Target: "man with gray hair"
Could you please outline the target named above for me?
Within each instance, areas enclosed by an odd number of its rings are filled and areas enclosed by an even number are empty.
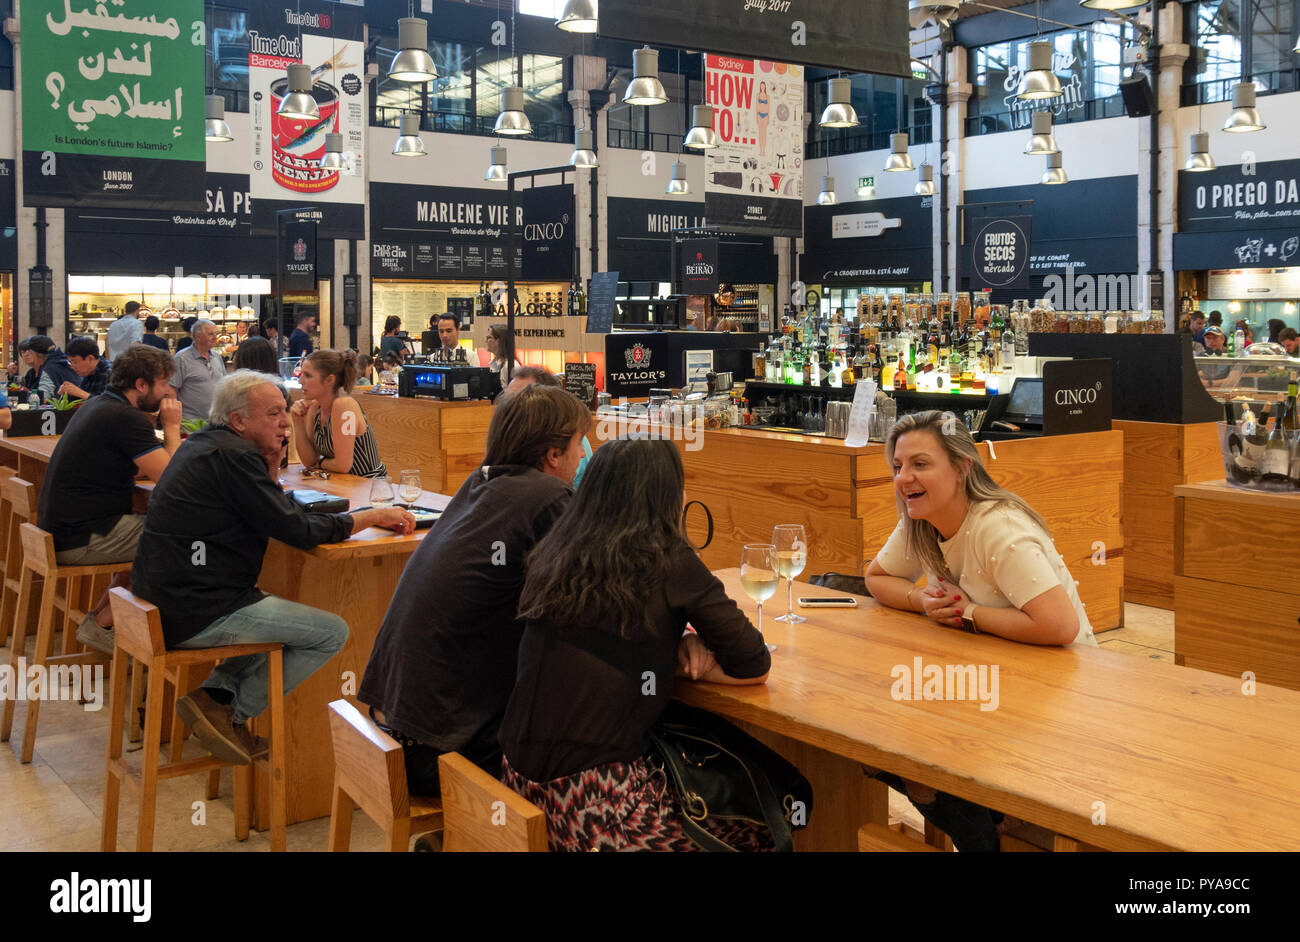
[[[241,369],[223,378],[215,388],[208,427],[190,436],[172,458],[152,494],[133,567],[134,593],[159,607],[167,648],[203,648],[238,643],[283,642],[284,693],[291,691],[342,649],[349,630],[340,616],[263,593],[256,588],[269,538],[303,549],[344,540],[367,527],[378,526],[409,534],[414,531],[414,516],[400,507],[335,514],[309,513],[280,489],[276,477],[290,424],[283,393],[267,374]],[[244,724],[267,708],[268,658],[263,654],[226,661],[215,669],[200,689],[178,701],[177,710],[207,750],[228,761],[244,765],[265,752],[266,744],[251,735]]]
[[[218,383],[227,373],[221,356],[212,351],[218,333],[215,324],[211,320],[200,319],[191,328],[192,344],[176,353],[173,359],[175,369],[170,381],[181,403],[183,420],[208,420],[215,389]]]

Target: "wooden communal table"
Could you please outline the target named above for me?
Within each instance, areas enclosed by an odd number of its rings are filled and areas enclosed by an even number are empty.
[[[801,765],[816,789],[810,828],[795,838],[800,849],[853,849],[857,826],[871,819],[883,824],[882,810],[864,792],[859,764],[864,762],[1030,821],[1072,839],[1111,850],[1300,850],[1300,693],[1264,684],[1245,696],[1237,679],[1089,647],[1038,647],[941,628],[915,614],[889,610],[864,597],[855,609],[804,611],[807,623],[789,626],[769,620],[784,609],[779,594],[765,606],[764,633],[777,646],[766,685],[732,686],[678,682],[677,697],[739,721]],[[984,712],[976,700],[895,700],[896,668],[914,668],[918,656],[924,665],[998,666],[998,708]],[[716,573],[752,620],[756,608],[740,588],[737,569]],[[795,595],[843,595],[800,584]]]
[[[45,471],[51,456],[61,437],[61,435],[6,437],[0,437],[0,465],[16,469],[18,476],[36,485],[38,497],[43,484]]]
[[[743,429],[694,431],[689,442],[681,434],[675,439],[683,460],[687,500],[700,500],[714,516],[714,540],[700,555],[712,569],[737,565],[745,543],[769,542],[774,524],[803,524],[809,540],[807,573],[839,572],[860,575],[864,561],[871,559],[892,533],[898,519],[894,485],[881,444],[849,449],[841,440],[802,434]],[[986,467],[996,482],[1020,495],[1043,516],[1074,579],[1094,629],[1102,631],[1122,625],[1125,570],[1125,543],[1121,517],[1124,435],[1115,431],[1036,438],[977,445]],[[593,447],[646,426],[598,414],[590,439]],[[704,542],[706,530],[703,513],[693,507],[688,515],[688,534],[697,546]]]
[[[1296,564],[1300,556],[1300,534],[1295,525],[1300,516],[1300,494],[1264,492],[1238,488],[1220,480],[1175,487],[1175,658],[1178,663],[1235,677],[1240,686],[1249,671],[1257,681],[1300,690],[1300,587],[1296,581]],[[1299,715],[1290,721],[1293,728],[1300,726]]]

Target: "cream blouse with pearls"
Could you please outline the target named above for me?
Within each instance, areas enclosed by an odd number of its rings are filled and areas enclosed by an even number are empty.
[[[998,608],[1022,608],[1025,604],[1058,584],[1064,587],[1078,617],[1080,629],[1073,643],[1096,646],[1097,642],[1077,591],[1077,585],[1046,532],[1017,505],[1001,501],[978,501],[973,503],[956,535],[938,544],[948,567],[962,593],[975,604]],[[904,524],[901,520],[875,559],[888,574],[916,581],[924,574],[932,584],[938,577],[925,571],[919,560],[907,552]]]

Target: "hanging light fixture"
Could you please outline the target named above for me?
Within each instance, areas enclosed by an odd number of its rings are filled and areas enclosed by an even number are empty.
[[[1196,132],[1191,135],[1190,154],[1184,166],[1184,170],[1191,172],[1202,172],[1216,169],[1216,167],[1208,147],[1209,136],[1207,132]]]
[[[205,141],[210,142],[229,142],[234,139],[230,128],[224,117],[224,98],[218,95],[208,95],[205,99]]]
[[[399,135],[395,143],[392,153],[396,156],[410,157],[426,155],[425,147],[419,135],[419,115],[404,112],[399,118]]]
[[[720,144],[719,138],[713,126],[714,111],[711,105],[702,105],[693,106],[692,126],[684,139],[685,146],[700,150],[717,148]]]
[[[1047,169],[1040,180],[1041,184],[1056,185],[1068,183],[1068,177],[1062,167],[1062,154],[1058,153],[1047,155]]]
[[[530,121],[523,109],[524,101],[523,89],[518,86],[506,86],[502,92],[502,109],[495,122],[494,133],[513,136],[530,135],[533,131]]]
[[[932,196],[936,194],[937,190],[933,177],[933,166],[927,163],[923,163],[918,170],[918,181],[914,188],[914,193],[919,196]]]
[[[1029,69],[1023,74],[1015,97],[1024,100],[1036,100],[1060,97],[1063,93],[1059,80],[1053,71],[1053,51],[1051,43],[1046,41],[1034,41],[1029,44]]]
[[[860,123],[856,112],[851,103],[851,79],[838,77],[828,80],[828,103],[821,116],[819,123],[820,127],[833,128],[857,127]]]
[[[593,147],[593,132],[587,129],[577,129],[575,133],[575,148],[569,160],[570,165],[579,169],[593,169],[599,166],[598,160]]]
[[[398,19],[398,38],[399,50],[391,61],[388,72],[388,77],[397,81],[411,83],[425,83],[438,78],[438,73],[434,62],[428,52],[427,21],[417,17],[407,17]]]
[[[817,201],[818,205],[835,205],[839,202],[835,189],[835,181],[833,176],[823,176],[821,179],[821,191],[818,196]]]
[[[598,7],[597,0],[565,0],[562,8],[555,21],[555,26],[562,30],[580,33],[596,33],[598,25]]]
[[[876,199],[876,192],[873,184],[866,184],[858,186],[856,193],[859,199]]]
[[[287,68],[287,93],[281,101],[276,113],[280,117],[295,120],[319,120],[319,108],[311,92],[312,84],[310,69],[305,63],[292,63]]]
[[[622,99],[624,103],[647,106],[662,104],[668,102],[668,97],[659,77],[658,60],[660,55],[656,49],[646,46],[633,52],[633,79],[626,90]]]
[[[671,178],[665,192],[671,196],[680,196],[689,194],[690,190],[686,177],[684,164],[679,161],[674,161],[671,167]]]
[[[1135,9],[1146,5],[1147,0],[1080,0],[1079,6],[1089,9],[1110,12]]]
[[[341,133],[327,133],[325,137],[325,152],[320,159],[319,167],[324,170],[341,171],[346,166],[343,156],[342,137]]]
[[[904,132],[891,134],[891,153],[886,162],[883,169],[890,172],[913,171],[915,167],[908,152],[908,135]]]
[[[1222,128],[1226,132],[1250,132],[1262,130],[1266,127],[1256,106],[1256,89],[1251,81],[1243,81],[1234,86],[1232,96],[1233,109]]]
[[[1061,151],[1052,133],[1052,117],[1050,111],[1035,111],[1032,116],[1032,129],[1031,137],[1025,148],[1023,154],[1031,156],[1044,156]]]
[[[494,146],[490,148],[490,163],[484,178],[486,182],[503,184],[508,182],[507,157],[506,147]]]

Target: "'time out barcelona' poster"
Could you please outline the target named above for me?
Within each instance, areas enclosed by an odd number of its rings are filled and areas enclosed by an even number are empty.
[[[714,107],[714,126],[722,146],[705,152],[705,208],[710,224],[728,230],[775,236],[802,236],[804,139],[804,68],[796,65],[709,54],[706,58],[706,102]]]

